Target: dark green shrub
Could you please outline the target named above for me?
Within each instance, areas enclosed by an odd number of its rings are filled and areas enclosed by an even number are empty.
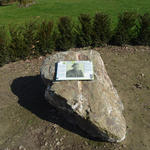
[[[112,38],[112,39],[111,43],[113,44],[120,45],[131,44],[131,41],[137,37],[138,31],[138,15],[136,13],[132,12],[124,12],[124,13],[119,15],[118,19],[119,19],[117,26],[115,30],[114,35]]]
[[[24,59],[29,55],[28,52],[27,50],[26,52],[26,46],[24,40],[23,33],[24,29],[25,28],[21,27],[10,26],[9,29],[11,39],[10,48],[10,55],[11,61],[15,61],[20,59]]]
[[[8,41],[9,40],[8,37],[7,31],[5,27],[3,26],[1,27],[0,28],[0,66],[2,66],[4,64],[9,62],[9,57],[8,44],[9,44]]]
[[[81,24],[77,26],[76,33],[76,42],[75,42],[77,47],[84,47],[91,46],[92,42],[92,38],[91,36],[92,32],[92,28],[91,17],[87,14],[80,14],[80,16],[78,18],[80,23]]]
[[[142,15],[140,15],[140,22],[139,20],[140,24],[140,28],[137,40],[139,41],[136,41],[140,44],[146,45],[150,45],[150,14],[149,13],[145,13],[142,17]]]
[[[26,51],[26,57],[33,55],[36,55],[35,44],[36,44],[37,30],[37,24],[35,20],[30,20],[30,21],[26,23],[24,28],[23,29],[22,36],[23,34],[23,47],[25,48],[24,51]]]
[[[96,15],[95,13],[93,24],[93,32],[92,36],[93,42],[93,46],[100,46],[104,45],[108,43],[111,37],[111,20],[108,15],[107,15],[103,13],[97,13]]]
[[[26,22],[25,26],[21,26],[17,27],[13,26],[10,26],[9,29],[11,40],[10,46],[9,50],[10,48],[10,53],[11,61],[15,61],[19,59],[27,59],[25,58],[32,56],[30,55],[35,55],[35,46],[36,38],[35,40],[36,34],[36,25],[34,21],[31,21],[27,23]]]
[[[74,46],[74,39],[73,28],[73,24],[71,18],[67,17],[62,17],[59,19],[58,26],[58,30],[56,44],[56,49],[59,50],[67,50],[72,47]]]
[[[49,21],[48,22],[44,21],[39,25],[36,41],[36,50],[37,50],[39,54],[44,55],[47,53],[51,53],[52,51],[55,47],[54,47],[53,32],[53,22]]]

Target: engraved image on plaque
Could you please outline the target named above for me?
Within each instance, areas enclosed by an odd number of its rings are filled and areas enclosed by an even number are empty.
[[[73,63],[72,65],[71,63],[71,69],[69,64],[68,64],[66,72],[66,78],[71,77],[84,77],[83,70],[83,64],[79,63]]]

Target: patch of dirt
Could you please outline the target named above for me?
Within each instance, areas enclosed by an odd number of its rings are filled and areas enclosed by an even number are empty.
[[[65,122],[60,112],[59,112],[53,107],[47,104],[44,98],[44,91],[45,87],[42,82],[39,74],[40,72],[40,67],[45,57],[41,57],[34,59],[7,64],[0,68],[0,150],[149,150],[150,148],[150,47],[136,47],[128,46],[124,47],[108,46],[109,47],[95,48],[95,50],[99,51],[104,61],[106,69],[125,107],[124,114],[127,124],[127,137],[123,142],[118,144],[116,143],[101,142],[90,139],[76,127],[72,126]]]

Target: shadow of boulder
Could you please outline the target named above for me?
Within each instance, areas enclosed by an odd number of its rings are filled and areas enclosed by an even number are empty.
[[[30,76],[22,77],[15,79],[11,85],[11,89],[14,94],[19,97],[18,103],[22,106],[30,111],[43,120],[46,120],[53,123],[57,124],[63,128],[79,135],[86,138],[93,140],[100,141],[104,141],[101,139],[99,139],[91,137],[88,135],[83,131],[75,124],[68,123],[67,119],[70,119],[66,117],[73,117],[67,114],[69,113],[62,111],[58,110],[54,107],[52,106],[48,103],[47,102],[44,97],[45,89],[46,88],[39,74],[36,76]],[[81,119],[78,115],[78,119],[80,120]]]

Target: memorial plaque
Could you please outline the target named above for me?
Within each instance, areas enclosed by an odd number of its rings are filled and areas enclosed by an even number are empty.
[[[93,69],[93,65],[91,61],[61,61],[57,63],[57,69],[56,76],[56,80],[93,80],[94,78]]]

